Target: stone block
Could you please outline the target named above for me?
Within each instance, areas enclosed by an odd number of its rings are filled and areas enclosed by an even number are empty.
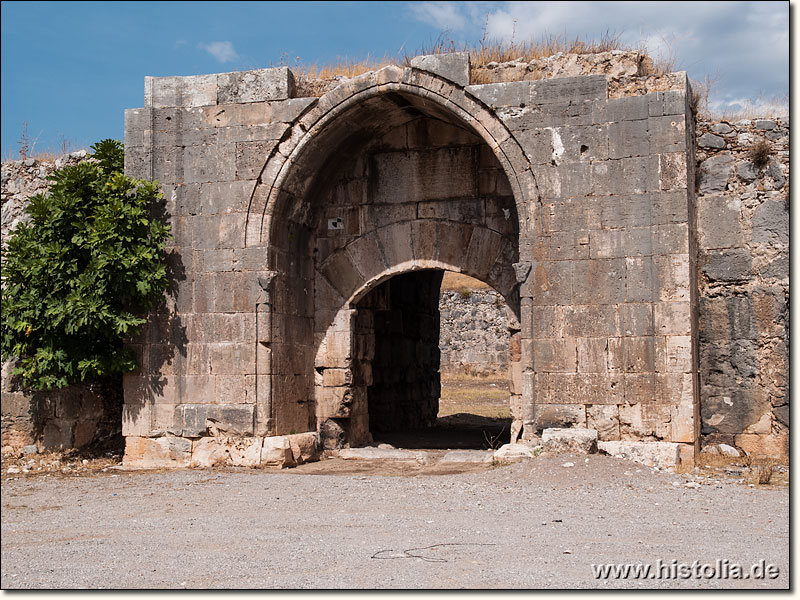
[[[344,298],[349,298],[356,290],[362,286],[364,282],[359,271],[355,268],[349,255],[343,252],[337,252],[328,259],[323,265],[321,269],[322,273],[331,284],[340,294]]]
[[[590,405],[586,407],[587,428],[592,429],[597,431],[598,441],[604,441],[619,440],[620,435],[619,426],[619,410],[617,404],[610,404],[608,405]]]
[[[633,231],[637,228],[648,228],[652,223],[651,215],[653,202],[653,196],[658,196],[658,192],[654,194],[642,194],[606,197],[601,199],[601,204],[600,224],[603,229],[623,229]],[[626,246],[635,252],[622,255],[633,256],[637,254],[650,254],[650,252],[635,251],[640,248],[635,241],[631,240]],[[589,228],[597,227],[595,218],[593,218]],[[651,240],[644,240],[645,248],[649,249]],[[627,232],[621,232],[627,236]]]
[[[666,372],[675,373],[687,373],[692,372],[693,359],[692,354],[692,340],[691,336],[669,335],[666,338]]]
[[[75,420],[71,419],[54,419],[48,420],[45,424],[41,434],[41,444],[44,451],[53,451],[66,450],[74,447],[74,442]]]
[[[686,191],[658,191],[650,193],[651,207],[651,220],[654,225],[658,224],[679,223],[688,222],[688,208],[689,204]]]
[[[644,442],[622,441],[599,441],[598,450],[612,456],[629,460],[652,467],[666,468],[675,467],[680,464],[680,448],[681,444],[669,442]]]
[[[502,107],[527,105],[531,103],[531,90],[533,83],[529,81],[522,81],[518,82],[495,83],[478,85],[469,85],[465,87],[465,91],[477,98],[489,107]]]
[[[613,159],[624,158],[636,156],[647,156],[650,152],[650,147],[648,131],[648,120],[643,120],[613,122],[608,126],[609,144],[609,157]]]
[[[192,442],[192,449],[191,458],[189,464],[190,467],[197,467],[210,468],[225,465],[228,460],[228,453],[224,444],[217,437],[203,437]]]
[[[153,438],[130,436],[126,437],[125,452],[123,459],[123,466],[134,468],[180,468],[189,466],[192,453],[192,441],[183,437],[167,436]]]
[[[493,452],[480,450],[450,450],[439,460],[439,464],[443,463],[447,464],[452,463],[481,464],[490,464],[494,461]]]
[[[650,303],[626,303],[619,306],[620,316],[621,332],[623,336],[648,336],[653,335],[655,330],[654,325],[653,305]]]
[[[271,119],[275,122],[290,123],[294,121],[309,108],[319,100],[313,97],[306,97],[304,98],[291,98],[286,100],[273,102],[270,104],[271,112]]]
[[[653,117],[648,118],[649,147],[652,154],[661,153],[681,152],[686,150],[687,142],[687,131],[684,115],[669,115],[671,116]]]
[[[595,119],[600,116],[600,122],[607,121],[613,122],[624,121],[632,121],[646,119],[649,117],[649,106],[650,98],[647,96],[627,96],[629,97],[611,98],[606,102],[595,107]]]
[[[274,467],[281,468],[294,466],[294,461],[290,442],[286,436],[276,436],[272,437],[264,437],[260,457],[260,465],[267,467]]]
[[[675,442],[694,443],[695,439],[694,406],[689,405],[671,406],[671,441]]]
[[[581,454],[585,454],[597,452],[598,432],[593,429],[581,428],[548,428],[543,430],[541,440],[544,451],[560,453],[568,452]]]
[[[505,444],[493,453],[494,460],[505,463],[512,462],[517,462],[537,457],[534,450],[531,446],[521,443],[512,443],[510,444]]]
[[[261,437],[245,437],[241,438],[235,438],[227,440],[226,446],[230,462],[233,466],[256,467],[261,463],[261,454],[263,447],[263,441]]]
[[[286,67],[270,68],[238,72],[222,73],[217,76],[217,96],[219,104],[258,102],[289,99],[294,95],[295,85],[294,74]]]
[[[599,259],[610,258],[631,257],[652,254],[651,239],[651,231],[649,227],[631,228],[621,230],[594,230],[590,232],[590,257]]]
[[[722,149],[726,148],[726,142],[723,138],[712,133],[707,132],[700,136],[697,142],[699,147],[703,148]]]
[[[573,263],[569,261],[544,261],[536,264],[529,278],[535,305],[568,305],[572,303],[573,287]]]
[[[607,371],[607,338],[577,338],[577,368],[579,373],[602,373]]]
[[[417,56],[411,59],[411,67],[430,72],[440,76],[460,86],[467,86],[469,82],[470,61],[468,52],[460,52],[456,53],[451,53]]]
[[[605,75],[587,75],[578,77],[567,77],[539,80],[532,82],[530,97],[530,104],[545,104],[566,102],[577,103],[586,100],[601,100],[607,98],[608,92],[608,83]]]
[[[195,107],[213,105],[217,103],[217,74],[180,77],[144,77],[145,91],[145,107],[152,108],[179,107]]]
[[[690,297],[689,288],[690,277],[689,268],[689,254],[675,254],[676,255],[653,256],[653,262],[657,286],[657,298],[662,301],[688,301]]]
[[[654,372],[654,341],[652,337],[647,336],[641,337],[627,337],[623,338],[623,368],[626,373],[650,373]]]
[[[428,459],[427,453],[419,451],[405,450],[390,448],[364,447],[362,448],[350,448],[339,450],[338,457],[345,460],[385,460],[409,462],[414,462],[420,464],[426,463]]]
[[[488,229],[478,227],[473,230],[464,260],[465,264],[470,265],[470,273],[478,278],[485,278],[503,249],[506,241],[501,235]],[[419,259],[418,249],[417,232],[424,234],[425,229],[412,224],[412,234],[414,238],[415,254]]]
[[[586,412],[583,404],[537,404],[535,407],[535,429],[538,431],[548,428],[579,427],[586,427]]]
[[[138,436],[145,437],[149,435],[151,428],[152,408],[153,404],[124,404],[122,412],[122,435],[126,437],[131,436]]]
[[[622,376],[618,373],[589,373],[576,375],[571,386],[572,398],[568,401],[584,404],[617,404],[623,402],[623,383]],[[556,378],[571,376],[554,374],[548,377],[548,385],[551,391],[557,383]],[[555,397],[553,401],[559,401]]]
[[[661,302],[654,305],[654,312],[655,330],[658,335],[678,336],[690,335],[691,331],[691,311],[689,302]]]
[[[736,435],[735,440],[736,446],[742,449],[749,456],[759,457],[788,458],[789,454],[789,433],[784,434],[774,434],[770,435],[754,434],[744,434]]]
[[[711,194],[721,192],[726,189],[728,179],[733,170],[734,164],[734,160],[729,154],[719,154],[708,159],[702,162],[698,174],[699,188],[700,194]]]
[[[571,373],[576,371],[576,339],[557,339],[555,340],[534,340],[533,347],[534,362],[537,372],[552,372],[563,373],[567,372]]]
[[[699,235],[700,247],[704,249],[712,249],[741,247],[744,242],[740,221],[741,203],[739,199],[731,199],[721,195],[713,195],[700,198],[697,203],[697,224]]]
[[[626,266],[625,259],[603,259],[574,261],[573,290],[573,303],[578,304],[613,304],[624,302],[626,293]]]
[[[477,169],[472,168],[478,158],[477,147],[463,146],[445,152],[433,151],[386,152],[373,155],[373,163],[375,182],[373,203],[401,203],[474,196],[478,189]]]
[[[346,251],[349,255],[352,263],[359,271],[364,281],[369,281],[377,277],[386,270],[386,266],[383,261],[383,257],[378,244],[376,234],[367,234],[360,237],[355,241],[346,247]],[[431,236],[431,242],[435,242],[435,236]]]
[[[294,463],[298,465],[319,460],[321,447],[319,434],[315,432],[296,434],[287,436],[291,448]]]
[[[649,115],[652,117],[672,115],[684,115],[687,111],[686,91],[682,90],[669,90],[665,91],[652,92],[647,95],[649,99]]]
[[[689,240],[688,225],[684,223],[676,223],[652,226],[652,250],[653,254],[661,255],[672,254],[684,254],[689,252]]]
[[[553,330],[558,335],[544,336],[535,335],[534,337],[583,337],[598,338],[615,336],[619,335],[620,329],[619,315],[617,306],[604,304],[589,304],[560,307],[556,307],[551,315],[537,311],[537,316],[541,318],[551,318],[555,321],[552,326]]]
[[[752,226],[752,242],[757,243],[769,244],[775,246],[789,244],[789,214],[786,203],[782,200],[767,200],[757,207],[753,217]]]
[[[749,250],[745,249],[733,249],[729,250],[712,251],[707,254],[705,258],[705,263],[702,267],[702,272],[712,281],[731,282],[743,282],[749,280],[752,276],[752,257]]]

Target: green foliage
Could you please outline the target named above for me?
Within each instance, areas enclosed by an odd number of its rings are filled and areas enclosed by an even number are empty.
[[[88,378],[124,372],[137,368],[135,357],[122,343],[126,338],[137,333],[144,320],[138,315],[155,307],[162,299],[168,284],[164,250],[170,227],[150,213],[162,197],[156,184],[126,177],[122,172],[124,153],[122,143],[112,140],[104,140],[92,147],[94,160],[66,167],[52,174],[50,192],[31,197],[27,210],[30,220],[19,224],[2,253],[2,358],[18,357],[21,365],[13,372],[22,376],[24,384],[39,391],[63,386]]]

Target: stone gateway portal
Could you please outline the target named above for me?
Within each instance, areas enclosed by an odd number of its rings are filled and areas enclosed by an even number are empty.
[[[509,378],[513,438],[534,442],[546,427],[620,425],[605,439],[668,444],[674,455],[692,461],[698,440],[698,338],[694,225],[694,123],[686,74],[673,74],[631,96],[610,97],[605,74],[471,85],[467,53],[416,57],[407,68],[391,66],[346,80],[320,97],[297,97],[293,73],[286,68],[186,77],[145,78],[145,108],[126,111],[126,174],[161,182],[175,237],[169,253],[176,289],[133,345],[143,368],[125,378],[126,463],[133,465],[286,464],[312,459],[318,449],[365,445],[386,427],[422,427],[435,419],[439,396],[438,293],[443,271],[463,273],[491,285],[507,304],[511,334]]]

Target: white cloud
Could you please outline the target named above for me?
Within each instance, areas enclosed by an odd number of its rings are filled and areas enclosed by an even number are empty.
[[[421,2],[410,6],[416,19],[443,31],[458,31],[464,28],[468,22],[467,15],[461,13],[462,6],[455,2]]]
[[[207,44],[199,44],[198,47],[204,50],[214,57],[218,62],[222,63],[231,62],[239,58],[239,56],[233,46],[232,42],[228,41],[217,41]]]
[[[671,62],[676,70],[686,70],[691,78],[702,81],[706,75],[718,79],[711,96],[736,98],[785,95],[789,87],[789,3],[781,1],[664,1],[656,2],[600,1],[477,2],[447,3],[422,2],[411,6],[418,19],[438,29],[461,30],[462,36],[475,44],[484,33],[489,39],[521,42],[551,37],[579,38],[588,41],[598,41],[607,34],[616,35],[625,46],[645,47],[653,58],[662,58]]]

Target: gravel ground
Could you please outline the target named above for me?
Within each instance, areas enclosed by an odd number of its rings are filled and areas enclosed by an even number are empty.
[[[165,472],[129,472],[112,469],[76,476],[57,474],[4,479],[2,489],[2,588],[730,588],[787,588],[789,584],[789,491],[787,486],[749,486],[716,479],[697,485],[690,475],[675,475],[609,457],[595,455],[540,457],[530,462],[488,469],[475,465],[460,472],[333,460],[281,472],[254,470],[192,470]],[[590,565],[600,563],[655,563],[659,558],[664,563],[738,563],[749,568],[763,560],[781,570],[778,579],[596,579]]]

